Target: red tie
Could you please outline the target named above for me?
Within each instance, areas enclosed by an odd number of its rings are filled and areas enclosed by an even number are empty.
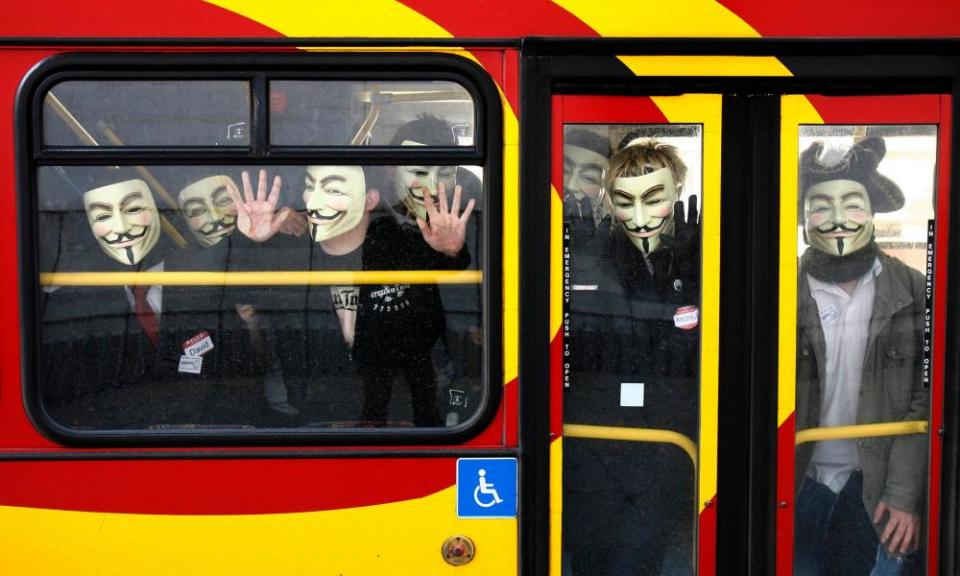
[[[135,304],[134,308],[138,321],[146,335],[155,348],[158,343],[158,329],[159,329],[157,316],[147,301],[147,293],[150,286],[142,285],[137,285],[132,287]]]

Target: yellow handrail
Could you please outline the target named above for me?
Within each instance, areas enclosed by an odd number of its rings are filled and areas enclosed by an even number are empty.
[[[366,285],[389,284],[478,284],[482,282],[482,271],[476,270],[454,271],[411,270],[381,271],[302,271],[208,272],[102,272],[40,273],[41,286],[118,286],[141,285],[198,286],[259,286],[308,285]]]
[[[697,448],[695,442],[688,437],[680,433],[668,430],[644,428],[634,428],[570,424],[565,424],[562,429],[565,437],[592,439],[612,440],[640,442],[668,443],[679,447],[689,456],[695,469],[697,465]]]
[[[688,437],[680,433],[668,430],[644,428],[635,428],[570,424],[565,424],[562,429],[565,437],[575,438],[672,444],[682,449],[691,460],[694,470],[694,478],[697,479],[697,448],[695,442]],[[699,514],[699,503],[697,499],[697,490],[693,489],[693,526],[697,525]],[[694,555],[697,548],[696,543],[697,530],[695,528],[692,532]]]
[[[929,426],[927,421],[904,421],[896,422],[814,428],[797,431],[795,439],[796,445],[809,442],[828,440],[848,439],[917,434],[927,434]]]

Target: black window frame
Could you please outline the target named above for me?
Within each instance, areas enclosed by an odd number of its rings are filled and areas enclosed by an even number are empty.
[[[502,279],[503,112],[499,92],[490,75],[476,63],[455,54],[382,52],[278,53],[126,53],[60,53],[41,62],[22,80],[15,102],[18,237],[22,392],[27,415],[38,430],[53,441],[68,446],[160,446],[183,447],[222,445],[458,445],[480,434],[490,424],[500,406],[503,386]],[[481,311],[483,335],[481,374],[484,395],[476,414],[457,426],[433,428],[360,428],[326,429],[299,428],[152,430],[76,430],[57,423],[44,409],[41,381],[37,377],[40,337],[37,180],[40,166],[163,165],[295,165],[309,162],[336,165],[471,165],[483,167],[483,194],[482,263]],[[64,80],[241,80],[250,82],[250,145],[234,146],[60,146],[43,144],[43,97],[50,88]],[[269,144],[269,80],[313,80],[452,81],[464,87],[474,101],[474,140],[471,146],[392,147],[388,146],[290,146]]]

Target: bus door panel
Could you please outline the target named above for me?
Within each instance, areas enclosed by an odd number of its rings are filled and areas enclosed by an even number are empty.
[[[947,217],[951,124],[949,95],[924,95],[843,97],[790,95],[782,97],[780,229],[780,345],[778,405],[778,574],[937,574],[941,436],[933,432],[942,426],[942,383]]]
[[[551,486],[552,574],[697,574],[698,555],[713,557],[712,506],[716,490],[716,347],[719,241],[719,163],[721,96],[693,94],[673,97],[555,96],[553,100],[553,255],[551,427],[555,437]]]

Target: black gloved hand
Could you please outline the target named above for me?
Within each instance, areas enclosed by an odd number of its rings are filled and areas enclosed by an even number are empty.
[[[678,200],[674,206],[674,237],[681,242],[691,242],[698,238],[700,229],[699,220],[700,214],[698,208],[698,196],[693,195],[688,198],[686,206],[683,201]]]

